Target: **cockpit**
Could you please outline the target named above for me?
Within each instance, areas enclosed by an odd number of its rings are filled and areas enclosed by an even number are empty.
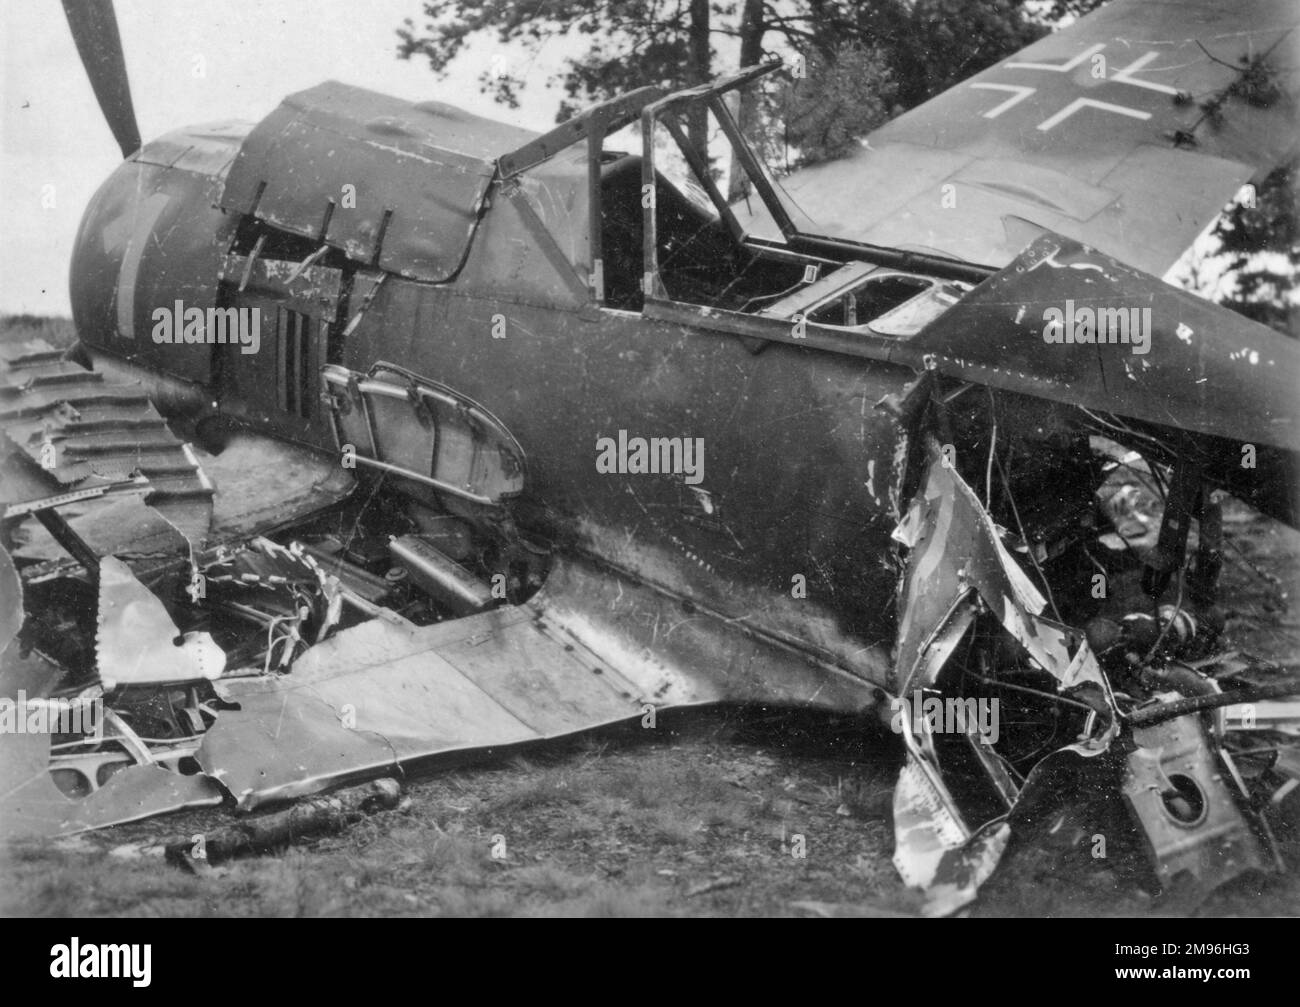
[[[793,205],[737,124],[755,118],[744,91],[775,66],[747,70],[708,86],[668,95],[650,87],[596,107],[503,160],[502,171],[536,187],[534,202],[547,226],[563,232],[559,241],[588,280],[593,300],[607,309],[662,314],[673,308],[746,319],[745,330],[759,337],[801,325],[891,342],[911,337],[944,312],[986,275],[981,268],[941,256],[905,252],[819,236],[815,225]]]

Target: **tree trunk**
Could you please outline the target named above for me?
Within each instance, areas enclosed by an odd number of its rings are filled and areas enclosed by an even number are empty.
[[[740,40],[740,67],[745,68],[758,64],[763,58],[762,43],[765,31],[763,19],[763,0],[745,0],[739,28]],[[751,85],[738,91],[739,100],[736,111],[737,120],[741,135],[748,139],[754,135],[758,116],[758,92],[756,86]],[[746,175],[737,159],[733,158],[727,190],[727,201],[733,202],[745,194]]]
[[[688,61],[687,74],[689,86],[694,86],[705,83],[712,77],[710,46],[711,29],[710,22],[710,0],[691,0],[688,42]],[[708,156],[708,129],[707,114],[704,109],[698,108],[692,111],[688,125],[688,134],[692,143],[706,160]]]

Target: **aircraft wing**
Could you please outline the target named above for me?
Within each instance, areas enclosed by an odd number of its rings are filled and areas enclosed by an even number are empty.
[[[783,667],[764,666],[752,641],[703,614],[668,640],[675,617],[656,593],[613,572],[576,560],[558,560],[545,585],[529,602],[421,627],[383,616],[344,630],[303,654],[289,675],[223,678],[216,688],[235,707],[222,712],[197,751],[198,765],[246,810],[339,785],[621,723],[651,729],[668,709],[703,705],[786,700],[832,711],[857,712],[872,704],[868,682],[793,661]]]
[[[127,766],[82,801],[69,800],[43,770],[49,763],[49,735],[0,733],[0,836],[68,834],[141,818],[170,810],[211,805],[226,796],[245,811],[354,782],[625,722],[651,729],[668,709],[722,703],[786,703],[856,714],[872,707],[874,687],[864,679],[792,654],[788,663],[772,662],[770,651],[732,621],[701,611],[684,621],[677,603],[618,573],[580,561],[562,560],[552,569],[542,590],[526,603],[419,627],[390,612],[340,631],[304,652],[288,674],[266,674],[254,668],[233,668],[214,683],[223,707],[192,753],[202,773],[182,777],[149,764]],[[10,668],[0,695],[24,686],[35,696],[50,672],[29,662]]]
[[[1259,183],[1270,170],[1300,153],[1300,5],[1291,0],[1117,0],[903,115],[870,135],[862,149],[842,159],[802,169],[781,180],[785,191],[821,233],[879,245],[934,251],[1001,268],[1045,229],[1079,240],[1147,273],[1162,275],[1246,182]]]

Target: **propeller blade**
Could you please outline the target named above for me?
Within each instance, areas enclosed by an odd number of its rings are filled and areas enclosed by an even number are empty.
[[[135,117],[122,47],[112,0],[63,0],[63,6],[73,38],[99,104],[124,157],[128,157],[141,147],[141,139]]]

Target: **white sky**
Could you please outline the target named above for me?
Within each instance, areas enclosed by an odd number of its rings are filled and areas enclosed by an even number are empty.
[[[478,92],[477,75],[498,53],[488,41],[460,57],[446,82],[439,82],[424,59],[398,60],[396,30],[405,17],[423,25],[421,0],[115,0],[139,129],[145,142],[180,126],[226,119],[260,120],[287,94],[332,78],[413,100],[439,99],[480,114],[540,130],[552,125],[561,94],[542,88],[574,44],[559,38],[547,43],[526,74],[530,82],[517,113],[498,105]],[[0,243],[0,313],[69,314],[68,266],[80,215],[97,187],[120,160],[120,153],[95,100],[58,0],[0,0],[0,36],[4,50],[0,71],[0,198],[3,209],[3,239]],[[54,185],[54,207],[42,208],[42,194],[46,185]],[[204,76],[194,75],[195,56],[204,58]]]

